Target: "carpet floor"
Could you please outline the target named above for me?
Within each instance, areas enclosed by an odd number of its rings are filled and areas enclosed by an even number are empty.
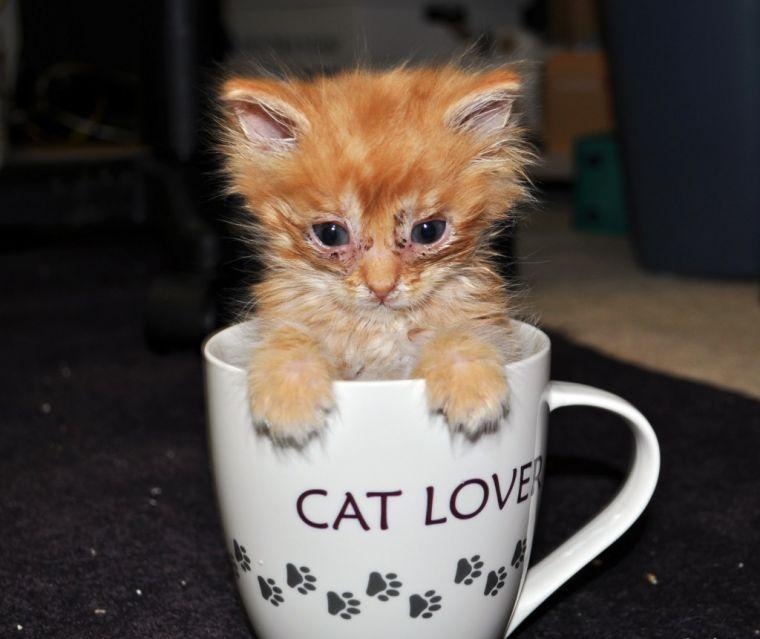
[[[0,379],[0,637],[250,638],[251,634],[238,601],[215,505],[206,447],[200,359],[197,351],[156,356],[145,348],[141,329],[145,288],[156,262],[153,251],[140,238],[69,245],[61,244],[0,254],[0,327],[3,337]],[[627,534],[567,584],[528,619],[514,636],[519,638],[618,637],[760,637],[760,403],[748,397],[637,369],[556,337],[553,346],[553,377],[602,387],[630,399],[650,420],[662,442],[661,480],[650,507]],[[576,407],[552,415],[545,489],[532,560],[542,558],[613,496],[627,467],[631,443],[612,415]]]

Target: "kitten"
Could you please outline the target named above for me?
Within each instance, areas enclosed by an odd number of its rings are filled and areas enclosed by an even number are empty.
[[[232,191],[241,195],[255,222],[265,275],[254,291],[259,327],[258,340],[251,355],[249,382],[252,416],[278,439],[301,441],[322,427],[333,405],[332,380],[340,379],[425,378],[430,409],[442,411],[451,426],[472,435],[497,423],[504,413],[508,392],[503,365],[515,354],[508,315],[508,298],[489,253],[489,239],[525,193],[523,170],[528,157],[511,110],[521,85],[518,76],[508,68],[471,72],[451,65],[438,68],[399,68],[383,72],[356,70],[309,81],[235,77],[224,83],[221,96],[225,111],[225,158]]]

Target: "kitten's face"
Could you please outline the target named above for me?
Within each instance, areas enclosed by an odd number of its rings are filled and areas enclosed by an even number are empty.
[[[270,266],[287,270],[294,291],[321,296],[343,306],[373,312],[398,312],[424,304],[477,258],[491,230],[521,194],[522,151],[509,118],[512,101],[518,87],[517,78],[509,71],[470,74],[447,66],[438,70],[399,70],[381,74],[357,72],[308,82],[285,83],[271,80],[231,80],[224,86],[224,98],[231,108],[227,153],[234,191],[241,193],[259,221],[263,256]]]

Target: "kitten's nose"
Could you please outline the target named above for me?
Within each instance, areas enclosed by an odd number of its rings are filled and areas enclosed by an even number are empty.
[[[399,265],[396,259],[389,255],[376,251],[370,251],[361,262],[360,269],[365,283],[381,303],[396,288],[399,276]]]
[[[380,302],[384,301],[387,296],[395,289],[396,285],[396,281],[391,282],[387,282],[381,283],[375,282],[371,283],[367,282],[368,287],[378,299]]]

